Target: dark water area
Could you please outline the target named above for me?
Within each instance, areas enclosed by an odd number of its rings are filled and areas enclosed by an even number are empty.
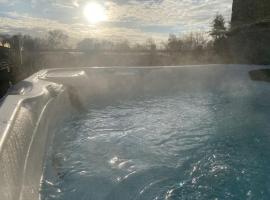
[[[92,104],[87,111],[74,116],[59,125],[45,165],[44,177],[41,189],[42,200],[138,200],[171,200],[196,199],[200,200],[217,199],[266,199],[270,198],[270,104],[269,100],[270,90],[268,83],[254,83],[254,86],[247,89],[236,88],[227,92],[215,90],[186,92],[181,91],[153,96],[146,96],[132,100],[120,100],[106,105]]]

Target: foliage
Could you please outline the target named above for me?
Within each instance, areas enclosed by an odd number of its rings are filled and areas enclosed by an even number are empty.
[[[212,29],[210,33],[210,37],[211,35],[213,39],[213,50],[215,54],[219,56],[222,60],[227,62],[227,61],[231,59],[231,56],[229,50],[229,42],[227,36],[228,28],[226,27],[226,23],[224,18],[221,14],[217,14],[213,20],[212,25]]]
[[[210,33],[210,35],[214,38],[212,39],[217,40],[226,38],[226,30],[227,32],[226,23],[224,18],[221,14],[217,14],[214,19],[212,23],[212,29]]]

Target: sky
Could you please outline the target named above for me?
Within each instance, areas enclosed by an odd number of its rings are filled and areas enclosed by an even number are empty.
[[[164,40],[171,33],[179,35],[195,31],[208,32],[211,22],[216,13],[221,13],[229,22],[231,14],[232,0],[0,0],[0,34],[12,34],[16,33],[29,34],[35,36],[45,36],[48,30],[59,29],[69,34],[70,37],[78,40],[84,38],[95,38],[111,40],[120,40],[127,39],[134,42],[146,40],[148,38],[152,38],[156,40]],[[106,20],[95,24],[90,24],[84,12],[86,5],[94,1],[103,7],[106,14]]]

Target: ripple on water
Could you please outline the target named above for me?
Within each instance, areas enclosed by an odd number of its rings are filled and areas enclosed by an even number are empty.
[[[97,200],[152,200],[217,199],[269,199],[270,195],[270,144],[269,107],[259,97],[253,98],[252,94],[246,93],[239,95],[213,93],[205,94],[200,93],[188,94],[184,93],[144,99],[133,101],[123,101],[118,104],[99,107],[92,107],[89,112],[83,113],[68,120],[59,127],[47,159],[41,191],[43,200],[52,200],[90,199]],[[262,93],[265,100],[267,94]],[[260,105],[264,105],[262,110]]]

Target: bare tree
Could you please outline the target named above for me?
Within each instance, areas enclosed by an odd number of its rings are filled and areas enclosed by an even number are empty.
[[[68,46],[68,40],[69,38],[67,34],[66,34],[61,30],[53,30],[48,32],[48,47],[52,49],[65,48],[69,47]]]
[[[131,48],[130,42],[128,40],[125,40],[121,41],[115,44],[114,47],[115,50],[124,51],[129,51]]]
[[[90,51],[95,49],[95,43],[94,39],[90,38],[86,38],[84,39],[77,44],[77,48],[80,50],[85,51]]]
[[[146,40],[146,49],[152,51],[150,52],[154,52],[158,49],[157,48],[156,42],[152,39],[154,38],[150,38]]]
[[[170,34],[166,45],[166,49],[171,52],[181,51],[182,47],[182,42],[175,36],[177,35],[171,34]]]
[[[192,51],[200,49],[202,49],[206,48],[208,41],[208,40],[205,33],[201,32],[192,32],[185,35],[181,38],[180,39],[182,42],[184,52],[185,51]]]

